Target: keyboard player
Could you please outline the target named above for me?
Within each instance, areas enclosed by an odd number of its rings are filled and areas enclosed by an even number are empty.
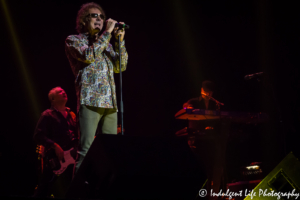
[[[214,89],[214,83],[211,81],[207,80],[202,82],[201,93],[199,97],[193,98],[189,100],[185,103],[183,104],[183,108],[203,109],[210,110],[219,110],[220,108],[220,104],[218,104],[214,98],[212,98],[213,93]],[[205,134],[203,133],[209,131],[211,132],[213,129],[217,128],[215,125],[215,120],[211,121],[211,120],[207,121],[199,120],[201,121],[193,120],[189,120],[188,130],[191,132],[196,132],[201,134]]]
[[[187,128],[181,130],[176,133],[177,136],[184,135],[188,135],[188,143],[202,164],[204,163],[207,172],[208,180],[206,188],[210,191],[210,189],[217,193],[220,191],[221,181],[223,174],[224,165],[225,161],[225,155],[227,139],[224,136],[224,129],[223,131],[220,119],[215,120],[190,120]],[[220,110],[220,105],[224,105],[212,97],[214,89],[214,82],[207,80],[202,82],[201,93],[199,97],[193,98],[189,100],[183,104],[183,108],[196,109],[203,109],[217,111],[215,110]]]
[[[212,97],[214,89],[214,83],[211,81],[207,80],[202,82],[201,93],[201,94],[199,97],[193,98],[189,100],[185,103],[183,104],[183,108],[192,107],[196,109],[201,109],[216,110],[217,108],[216,102],[209,98]]]

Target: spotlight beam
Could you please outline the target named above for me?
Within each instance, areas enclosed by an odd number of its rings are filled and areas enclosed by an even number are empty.
[[[12,19],[10,15],[9,9],[7,5],[5,0],[1,0],[2,8],[9,30],[14,48],[15,48],[16,57],[18,58],[18,61],[20,68],[19,68],[23,76],[24,81],[27,89],[32,108],[33,108],[33,113],[32,113],[34,116],[37,120],[40,114],[40,110],[39,108],[34,90],[33,84],[32,84],[30,76],[26,66],[26,64],[17,35],[14,26]]]

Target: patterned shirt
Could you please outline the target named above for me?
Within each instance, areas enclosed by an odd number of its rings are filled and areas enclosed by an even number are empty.
[[[97,41],[91,44],[89,42],[89,34],[87,33],[76,35],[71,35],[66,38],[65,46],[66,54],[68,58],[73,72],[75,76],[75,84],[77,99],[77,112],[79,110],[80,105],[84,105],[105,108],[113,108],[117,110],[116,92],[114,78],[114,72],[119,74],[119,46],[117,41],[115,45],[116,51],[115,51],[109,42],[111,38],[111,34],[105,31],[99,38]],[[125,46],[125,42],[124,39],[121,43],[121,53],[122,57],[121,64],[121,70],[125,71],[127,66],[128,56]]]

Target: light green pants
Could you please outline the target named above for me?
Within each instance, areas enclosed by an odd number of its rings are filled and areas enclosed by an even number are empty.
[[[94,139],[95,135],[98,125],[99,123],[99,128],[101,128],[101,132],[104,134],[117,134],[117,113],[115,109],[103,108],[81,105],[79,111],[79,123],[80,135],[78,151],[78,156],[76,166],[76,173],[79,168]]]

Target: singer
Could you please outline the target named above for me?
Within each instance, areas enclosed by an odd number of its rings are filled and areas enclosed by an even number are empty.
[[[126,70],[128,55],[126,50],[124,37],[125,33],[124,29],[115,28],[116,21],[109,18],[107,21],[104,11],[98,4],[91,2],[82,5],[77,15],[76,24],[76,28],[79,35],[72,35],[68,36],[65,42],[65,51],[75,77],[75,84],[77,99],[77,109],[78,115],[80,136],[77,161],[75,170],[78,170],[82,162],[94,139],[95,134],[99,124],[99,128],[103,134],[117,134],[117,106],[116,91],[114,79],[114,73],[119,73],[119,54],[122,54],[121,67],[122,72]],[[119,52],[119,45],[117,41],[115,44],[115,51],[110,43],[111,36],[112,31],[117,40],[120,34],[121,44],[121,52]],[[124,24],[122,21],[120,24]]]

